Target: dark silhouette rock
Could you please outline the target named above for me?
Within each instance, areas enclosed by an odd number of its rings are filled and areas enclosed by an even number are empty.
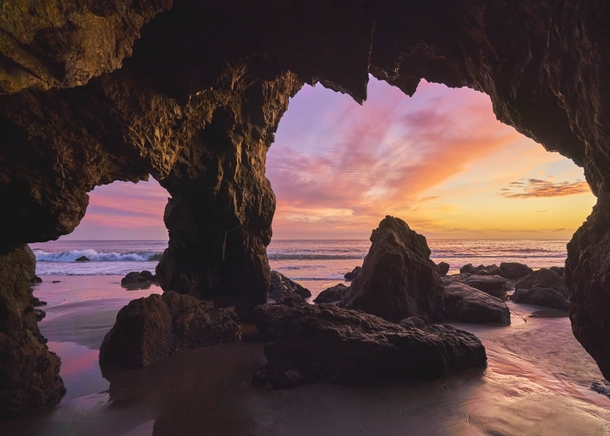
[[[471,323],[495,323],[505,325],[510,325],[510,312],[506,304],[501,300],[475,288],[462,283],[452,283],[445,287],[444,303],[445,309],[445,318],[453,320]]]
[[[607,380],[603,379],[604,380],[597,380],[593,382],[590,386],[590,389],[609,398],[610,398],[610,384]]]
[[[276,305],[265,305],[255,308],[255,321],[261,330],[274,340],[264,348],[268,364],[254,376],[253,384],[274,389],[293,387],[304,383],[325,380],[336,383],[360,384],[386,379],[408,379],[439,378],[453,373],[487,365],[485,350],[479,339],[471,334],[445,325],[435,325],[418,328],[388,322],[375,316],[361,312],[342,309],[330,304],[305,305],[294,308]]]
[[[75,262],[90,262],[90,259],[88,257],[84,256],[81,256],[77,258],[76,257]]]
[[[503,277],[492,275],[493,276],[481,275],[460,274],[458,275],[452,275],[443,278],[443,282],[446,286],[452,283],[463,283],[502,300],[507,300],[507,280]]]
[[[30,305],[33,307],[38,307],[47,305],[47,302],[43,301],[38,298],[33,296],[30,300]]]
[[[437,273],[440,277],[446,276],[450,268],[450,266],[448,263],[444,262],[440,262],[440,263],[436,265],[436,269]]]
[[[533,269],[524,264],[516,262],[507,262],[500,264],[501,276],[511,280],[520,279],[524,277],[533,272]]]
[[[554,267],[550,267],[549,270],[554,272],[560,276],[562,277],[564,276],[565,268],[566,267],[560,267],[552,266]]]
[[[66,392],[59,374],[60,366],[60,358],[49,350],[45,344],[46,340],[41,334],[37,325],[37,318],[42,315],[30,303],[34,299],[30,285],[35,272],[35,257],[29,247],[25,246],[13,251],[7,255],[0,256],[0,420],[13,417],[27,410],[39,409],[57,404]]]
[[[351,272],[345,273],[344,277],[346,281],[353,281],[357,275],[361,272],[362,268],[363,267],[357,266]]]
[[[335,303],[343,300],[349,291],[349,287],[348,287],[340,283],[336,285],[326,289],[319,294],[313,301],[317,304],[328,303]]]
[[[153,284],[157,284],[156,278],[149,270],[144,270],[140,272],[134,272],[136,271],[129,272],[126,276],[121,279],[121,286],[129,290],[143,289],[147,289]]]
[[[543,306],[560,310],[568,310],[569,306],[568,295],[569,291],[564,282],[563,278],[556,273],[545,268],[533,272],[515,284],[515,291],[511,298],[515,303],[523,303]]]
[[[241,337],[241,329],[234,310],[230,308],[214,308],[213,303],[199,300],[193,297],[172,292],[167,292],[162,295],[153,294],[148,297],[134,300],[120,310],[114,326],[106,335],[100,347],[100,362],[113,362],[128,368],[141,368],[155,361],[186,350],[228,342],[239,341]]]
[[[35,275],[31,280],[30,283],[33,284],[37,284],[42,282],[42,280],[39,276]]]
[[[503,276],[503,272],[501,268],[494,264],[485,266],[486,265],[479,265],[478,267],[474,267],[472,264],[468,264],[460,268],[460,273],[464,274],[481,275],[494,275]]]
[[[281,300],[293,294],[297,294],[303,299],[311,297],[311,292],[299,284],[293,281],[278,271],[271,271],[271,279],[268,294],[269,297],[276,301]]]
[[[397,218],[387,216],[372,233],[371,238],[372,245],[363,263],[362,270],[353,281],[344,302],[346,308],[359,310],[376,315],[392,322],[396,322],[411,316],[417,316],[430,321],[440,319],[442,311],[442,303],[443,285],[430,258],[430,252],[425,237],[411,230],[405,222]]]
[[[276,301],[277,304],[284,305],[290,307],[295,307],[302,304],[307,304],[306,300],[300,295],[296,293],[290,293],[284,294]]]

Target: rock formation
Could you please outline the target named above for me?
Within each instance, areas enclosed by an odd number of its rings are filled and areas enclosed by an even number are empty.
[[[524,264],[516,262],[508,262],[500,264],[500,268],[502,272],[501,276],[511,280],[518,279],[525,277],[529,274],[533,272],[533,269]]]
[[[346,296],[350,288],[340,283],[324,290],[313,300],[315,304],[330,303],[334,303],[342,301]]]
[[[515,303],[524,303],[538,305],[552,308],[560,310],[568,310],[569,306],[568,297],[568,290],[564,282],[563,278],[556,273],[545,268],[541,268],[540,270],[533,272],[515,284],[515,291],[511,298]]]
[[[275,271],[271,271],[271,278],[268,296],[275,301],[279,301],[291,295],[295,294],[299,296],[303,299],[311,297],[311,292],[299,284],[293,281],[281,273]]]
[[[36,409],[54,405],[59,402],[66,392],[62,380],[59,375],[60,358],[49,351],[37,326],[36,311],[30,304],[33,299],[30,283],[35,274],[35,257],[29,247],[25,246],[16,249],[7,255],[0,256],[0,419],[9,418],[29,409]]]
[[[332,305],[321,304],[317,305],[305,305],[293,308],[277,305],[263,305],[255,308],[255,321],[260,330],[274,341],[265,346],[265,355],[269,363],[255,375],[253,382],[257,385],[275,389],[291,387],[305,383],[323,380],[339,383],[359,384],[379,380],[404,378],[408,379],[435,378],[486,365],[486,354],[483,345],[473,334],[444,325],[435,325],[418,328],[404,324],[395,324],[362,312],[342,309]]]
[[[121,279],[121,286],[125,288],[130,290],[143,289],[148,289],[153,283],[157,283],[157,279],[149,270],[144,270],[140,272],[135,271],[129,272],[126,276]]]
[[[510,325],[510,312],[506,304],[501,300],[477,289],[462,283],[452,283],[445,287],[444,302],[444,315],[447,319],[471,323],[495,323],[505,325]]]
[[[458,275],[454,275],[443,277],[443,283],[447,286],[453,283],[463,283],[502,300],[507,300],[507,280],[502,277],[494,275],[482,275],[460,274]]]
[[[88,203],[87,191],[117,180],[137,182],[153,175],[171,195],[164,217],[171,240],[157,270],[162,288],[213,300],[222,305],[234,304],[246,318],[254,305],[264,302],[269,283],[269,268],[264,247],[270,242],[275,199],[264,174],[265,154],[290,97],[305,83],[320,83],[336,91],[347,93],[360,103],[365,99],[369,73],[412,96],[422,78],[454,87],[466,86],[489,94],[498,119],[584,168],[585,176],[599,204],[569,245],[565,277],[571,293],[570,315],[575,335],[610,378],[610,338],[603,329],[610,321],[608,271],[610,219],[610,106],[608,25],[610,11],[603,0],[574,0],[519,2],[461,0],[425,2],[401,1],[313,1],[280,6],[274,1],[245,2],[152,0],[88,2],[29,2],[18,0],[4,4],[0,24],[0,211],[0,254],[6,255],[26,243],[54,239],[73,230],[83,217]]]
[[[362,270],[353,281],[344,300],[344,308],[360,310],[376,315],[389,321],[396,322],[411,316],[417,316],[430,321],[438,320],[442,315],[443,284],[436,271],[436,266],[430,259],[430,252],[425,237],[411,230],[402,219],[387,216],[372,233],[371,238],[372,245],[363,263]]]
[[[113,362],[128,368],[141,368],[161,359],[186,350],[228,342],[239,341],[241,337],[241,329],[233,308],[214,308],[212,303],[199,300],[193,297],[172,292],[165,292],[163,296],[156,294],[134,300],[120,310],[114,326],[106,335],[100,347],[100,362]]]
[[[439,276],[441,277],[446,276],[450,268],[450,266],[448,263],[444,262],[440,262],[440,263],[436,265],[436,270]]]

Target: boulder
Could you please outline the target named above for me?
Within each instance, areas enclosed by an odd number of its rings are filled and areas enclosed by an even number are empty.
[[[443,282],[446,286],[452,283],[463,283],[505,301],[507,297],[506,287],[507,289],[507,280],[502,277],[494,275],[490,276],[482,275],[460,274],[458,275],[452,275],[443,278]]]
[[[323,291],[313,300],[315,304],[328,303],[333,303],[338,302],[343,300],[349,291],[349,287],[348,287],[340,283]]]
[[[411,230],[403,220],[388,215],[371,234],[372,245],[363,263],[362,270],[353,281],[344,300],[344,306],[349,309],[356,309],[379,316],[389,321],[396,322],[411,316],[417,316],[429,321],[439,320],[442,315],[442,297],[444,289],[442,282],[436,271],[435,265],[430,259],[430,252],[425,237]]]
[[[501,274],[498,274],[505,278],[513,280],[522,278],[533,272],[533,269],[524,264],[516,262],[504,262],[500,264]]]
[[[131,271],[121,280],[121,286],[126,288],[130,290],[141,289],[146,289],[150,287],[152,283],[157,284],[156,278],[149,270],[144,270],[140,272]]]
[[[445,311],[445,318],[453,320],[471,323],[495,323],[505,325],[510,325],[510,312],[506,304],[501,300],[477,289],[462,283],[453,283],[445,287],[444,303]]]
[[[390,323],[378,317],[358,311],[347,310],[329,304],[305,305],[294,308],[268,304],[254,308],[254,319],[260,331],[273,341],[265,346],[264,352],[269,363],[254,376],[253,383],[257,386],[275,389],[292,387],[300,384],[322,380],[339,383],[359,384],[388,379],[407,379],[438,378],[454,373],[486,365],[486,354],[482,343],[473,334],[444,325],[435,325],[418,328],[411,325]]]
[[[479,265],[478,267],[474,267],[472,264],[468,264],[460,268],[460,273],[464,274],[483,275],[495,275],[502,276],[503,272],[502,272],[501,268],[494,264],[485,266],[486,265]]]
[[[560,310],[569,310],[569,302],[567,298],[569,293],[568,289],[563,280],[563,278],[556,273],[546,268],[542,268],[533,272],[515,284],[515,291],[511,298],[516,303],[523,303],[543,306]]]
[[[441,277],[446,276],[450,268],[450,266],[448,263],[444,262],[440,262],[439,264],[436,264],[436,270],[437,274]]]
[[[271,281],[268,293],[269,297],[277,302],[292,294],[297,294],[303,299],[311,297],[311,292],[299,284],[293,281],[278,271],[271,271]]]
[[[240,341],[241,337],[241,329],[233,308],[214,308],[212,302],[199,300],[191,296],[172,292],[165,292],[162,296],[157,294],[134,300],[120,310],[114,326],[106,335],[100,348],[100,362],[113,362],[128,368],[141,368],[153,362],[185,350],[228,342]]]
[[[85,256],[81,256],[77,258],[76,257],[75,262],[90,262],[90,259]]]
[[[42,282],[42,280],[39,276],[35,275],[31,278],[30,283],[33,284],[37,284]]]
[[[353,281],[357,275],[361,272],[362,268],[363,267],[357,266],[352,271],[345,274],[344,277],[346,281]]]
[[[554,267],[550,267],[549,270],[554,272],[560,276],[562,277],[564,276],[565,268],[566,267],[560,267],[552,266]]]

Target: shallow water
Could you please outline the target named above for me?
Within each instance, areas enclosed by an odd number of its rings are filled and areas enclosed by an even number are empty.
[[[48,302],[46,319],[39,326],[49,340],[49,347],[63,358],[61,373],[69,392],[59,406],[51,410],[31,413],[0,425],[0,435],[336,435],[610,435],[610,399],[588,389],[591,382],[602,378],[596,365],[572,336],[569,321],[565,314],[544,310],[544,316],[532,316],[541,307],[510,304],[514,324],[509,327],[491,327],[466,324],[453,324],[478,335],[486,346],[489,364],[485,370],[473,371],[435,381],[386,383],[374,386],[344,386],[322,383],[278,391],[260,391],[249,386],[250,378],[265,362],[261,344],[244,342],[186,352],[153,364],[142,370],[125,370],[109,367],[100,370],[97,359],[100,342],[114,322],[117,310],[131,299],[161,291],[156,287],[142,291],[125,291],[119,286],[119,276],[68,276],[53,284],[44,276],[44,282],[36,287],[35,295]]]

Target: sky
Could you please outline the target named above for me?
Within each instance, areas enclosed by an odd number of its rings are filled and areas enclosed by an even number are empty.
[[[595,201],[584,179],[583,170],[559,154],[546,152],[543,147],[496,120],[489,97],[470,89],[454,89],[422,81],[413,97],[406,96],[396,88],[372,79],[368,87],[369,98],[361,107],[349,97],[318,86],[305,86],[293,99],[279,126],[275,141],[267,155],[266,173],[278,198],[273,227],[275,239],[366,239],[386,214],[401,217],[413,229],[429,238],[450,239],[568,239],[588,216]],[[90,193],[90,204],[85,217],[75,232],[61,239],[167,239],[167,232],[161,220],[168,195],[153,179],[136,184],[119,182],[97,188]]]

